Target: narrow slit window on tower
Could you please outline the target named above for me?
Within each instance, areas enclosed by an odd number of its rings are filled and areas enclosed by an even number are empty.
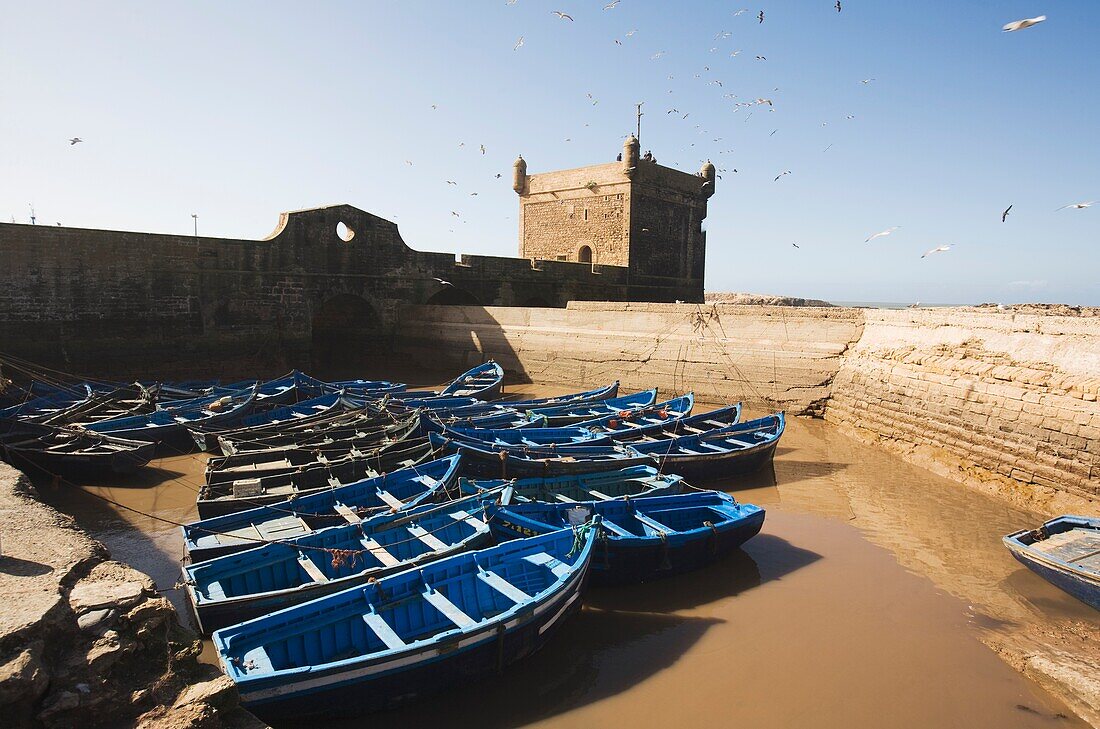
[[[584,208],[583,213],[583,217],[584,221],[588,221],[588,212],[589,214],[588,208]]]

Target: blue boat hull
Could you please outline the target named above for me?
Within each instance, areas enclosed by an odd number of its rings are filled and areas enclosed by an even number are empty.
[[[627,544],[620,540],[598,539],[594,548],[590,568],[590,579],[593,586],[620,585],[658,579],[696,570],[725,556],[759,533],[765,520],[765,511],[760,510],[727,529],[711,532],[701,538],[682,540],[674,546],[663,543]],[[509,522],[499,514],[489,522],[494,535],[499,539],[513,539],[533,536],[521,527]]]
[[[1005,543],[1010,552],[1018,561],[1036,574],[1077,599],[1089,605],[1095,609],[1100,610],[1100,584],[1088,581],[1068,572],[1058,569],[1042,561],[1035,559],[1024,550],[1012,544]]]
[[[451,644],[438,644],[439,656],[372,674],[368,678],[352,677],[313,689],[299,688],[293,684],[285,685],[281,695],[254,701],[247,691],[242,692],[242,703],[252,712],[265,721],[274,722],[293,717],[328,716],[347,716],[397,707],[448,688],[498,674],[509,665],[538,651],[552,637],[554,630],[581,607],[581,596],[590,572],[587,568],[578,573],[561,594],[518,619],[519,623],[502,633],[490,630],[471,644],[465,645],[473,636],[460,637]],[[325,673],[309,673],[309,681],[326,678]]]

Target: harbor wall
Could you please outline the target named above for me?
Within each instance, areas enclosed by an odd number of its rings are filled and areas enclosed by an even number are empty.
[[[656,387],[668,397],[691,390],[701,402],[718,403],[744,401],[787,410],[797,414],[821,414],[843,352],[859,337],[863,322],[859,311],[839,308],[750,307],[714,305],[588,302],[570,302],[566,309],[483,307],[410,307],[401,314],[395,347],[422,365],[464,367],[493,357],[512,375],[535,381],[594,387],[618,379],[624,392]]]
[[[197,661],[202,646],[196,635],[180,626],[172,604],[157,592],[151,578],[111,558],[104,546],[83,533],[70,518],[38,500],[35,488],[23,474],[0,461],[0,594],[6,596],[0,606],[0,725],[9,727],[150,727],[154,726],[255,728],[265,726],[240,707],[235,685],[215,667]]]
[[[1100,501],[1100,317],[964,308],[863,311],[863,336],[848,349],[833,383],[825,417],[862,439],[875,442],[931,470],[999,494],[1024,507],[1052,513],[1088,508],[1096,514]]]
[[[493,357],[515,377],[591,388],[618,379],[626,391],[658,386],[665,397],[693,390],[700,402],[716,404],[742,400],[754,409],[781,408],[793,414],[823,417],[859,439],[876,442],[912,462],[999,495],[1034,511],[1097,511],[1100,506],[1100,319],[1095,312],[966,308],[887,310],[768,306],[571,302],[566,309],[475,307],[409,307],[401,313],[395,351],[423,366],[459,368]]]

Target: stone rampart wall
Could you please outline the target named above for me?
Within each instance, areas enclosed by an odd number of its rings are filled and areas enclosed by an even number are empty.
[[[1048,511],[1071,509],[1082,500],[1100,502],[1100,318],[961,309],[865,310],[863,336],[847,353],[832,386],[825,417],[863,438],[876,441],[934,470],[1001,493],[1019,504]]]
[[[396,350],[424,364],[459,367],[493,357],[519,377],[591,388],[618,378],[625,392],[657,386],[665,397],[693,390],[702,403],[737,402],[824,417],[857,437],[876,442],[934,471],[998,493],[1025,507],[1042,511],[1097,511],[1100,498],[1100,318],[960,308],[892,311],[837,308],[572,302],[567,309],[535,309],[411,307],[402,313]]]

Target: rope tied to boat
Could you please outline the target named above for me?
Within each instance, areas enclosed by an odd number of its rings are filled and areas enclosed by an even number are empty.
[[[593,518],[583,524],[573,527],[574,541],[572,548],[566,555],[567,558],[571,558],[582,550],[587,540],[589,534],[593,529],[597,528],[601,521],[599,515],[594,515]]]

